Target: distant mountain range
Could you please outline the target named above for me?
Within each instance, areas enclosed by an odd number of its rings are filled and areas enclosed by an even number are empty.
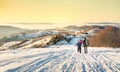
[[[120,23],[116,23],[106,22],[102,22],[100,23],[89,23],[87,24],[91,24],[91,25],[77,26],[73,25],[62,28],[62,29],[69,30],[79,30],[77,31],[82,30],[86,30],[90,28],[97,28],[102,29],[107,25],[115,25],[116,27],[120,27],[120,26],[117,25],[120,25]],[[28,31],[27,29],[22,29],[17,27],[7,26],[0,26],[0,38],[5,37],[3,36],[8,36],[18,33]],[[106,24],[102,26],[101,27],[102,24]],[[92,25],[92,24],[93,24],[94,25]]]
[[[93,22],[89,23],[86,24],[120,24],[120,23],[114,22]]]
[[[120,27],[120,23],[116,22],[91,22],[86,24],[91,25],[109,25],[113,26]]]
[[[15,33],[18,33],[26,31],[26,29],[16,28],[18,27],[6,26],[0,26],[0,38],[5,37],[3,36],[8,36]]]
[[[89,26],[83,25],[85,26],[78,26],[73,25],[69,26],[63,28],[65,29],[70,30],[84,30],[90,28],[97,28],[102,29],[106,26],[93,25]]]

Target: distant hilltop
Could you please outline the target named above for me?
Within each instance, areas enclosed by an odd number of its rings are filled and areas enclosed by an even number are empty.
[[[14,33],[17,33],[26,31],[26,29],[16,28],[18,27],[6,26],[0,26],[0,38],[6,36],[8,36]]]

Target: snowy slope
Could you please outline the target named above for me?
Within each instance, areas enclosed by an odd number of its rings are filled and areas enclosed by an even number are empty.
[[[12,42],[8,42],[4,43],[1,47],[0,45],[0,50],[5,50],[9,48],[9,47],[18,43],[20,43],[20,41],[10,41]]]
[[[47,35],[51,35],[58,34],[58,31],[52,30],[48,31],[50,30],[44,30],[46,31],[42,30],[44,31],[38,31],[31,33],[20,34],[19,33],[18,38],[29,38],[27,39],[32,38],[34,38]]]
[[[0,72],[34,72],[120,72],[120,49],[114,49],[108,48],[110,49],[104,48],[89,48],[89,53],[87,54],[81,53],[81,54],[77,52],[77,50],[76,46],[68,45],[65,45],[61,46],[53,46],[53,49],[52,46],[49,48],[42,48],[24,49],[20,49],[12,50],[0,51]]]

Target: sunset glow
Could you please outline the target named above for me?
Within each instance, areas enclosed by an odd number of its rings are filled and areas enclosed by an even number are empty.
[[[0,0],[0,25],[13,25],[11,24],[5,24],[8,23],[25,22],[29,22],[48,23],[54,23],[53,27],[54,26],[58,26],[73,25],[82,25],[88,22],[102,22],[106,21],[111,22],[120,22],[120,0]],[[18,26],[20,26],[19,24]]]

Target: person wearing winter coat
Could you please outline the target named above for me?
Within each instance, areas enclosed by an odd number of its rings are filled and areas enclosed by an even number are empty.
[[[88,49],[87,48],[89,44],[89,42],[87,38],[85,37],[83,41],[84,52],[85,54],[88,53]]]
[[[77,44],[78,50],[78,52],[82,53],[81,52],[81,48],[83,41],[81,40],[79,40]]]

